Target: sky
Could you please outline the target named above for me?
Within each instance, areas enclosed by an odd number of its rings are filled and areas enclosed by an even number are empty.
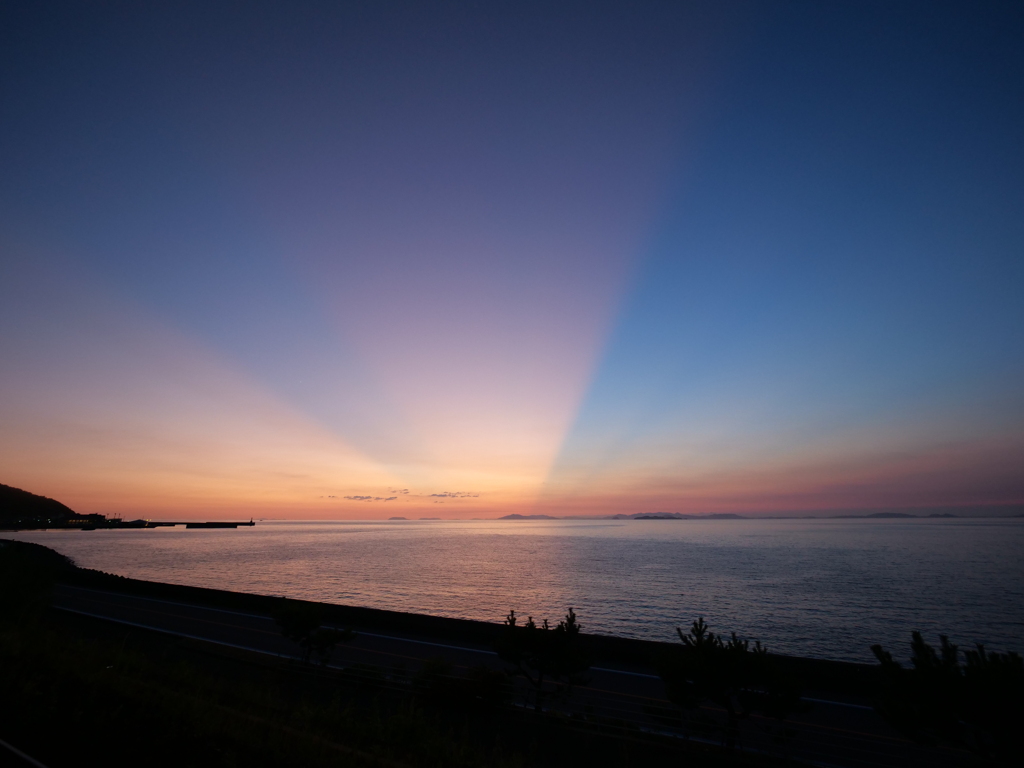
[[[902,509],[1004,514],[1024,504],[1024,36],[1024,7],[1015,2],[503,2],[1,3],[0,8],[0,482],[59,499],[77,511],[159,519],[257,517],[306,519],[467,518],[512,514],[593,515],[646,512],[799,514]]]

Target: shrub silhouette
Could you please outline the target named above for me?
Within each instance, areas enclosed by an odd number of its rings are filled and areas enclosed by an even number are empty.
[[[906,669],[893,659],[892,655],[876,644],[870,648],[880,663],[881,684],[875,704],[877,711],[898,730],[918,742],[929,744],[945,743],[966,748],[985,756],[1009,761],[1018,760],[1024,747],[1020,725],[1024,717],[1024,660],[1019,654],[989,652],[981,645],[963,652],[942,634],[938,651],[924,641],[921,632],[912,634],[912,668]]]
[[[726,713],[725,743],[728,748],[735,747],[740,720],[756,712],[782,720],[787,714],[804,708],[797,687],[782,677],[758,640],[752,649],[748,641],[739,639],[734,632],[728,640],[710,631],[707,623],[700,617],[692,624],[689,634],[677,627],[677,633],[682,643],[660,660],[659,673],[666,686],[666,697],[683,710],[695,710],[708,702],[722,708]]]
[[[496,644],[498,657],[515,667],[515,674],[523,676],[534,691],[536,711],[541,711],[546,693],[545,683],[550,682],[564,691],[575,685],[587,683],[582,674],[591,666],[591,658],[580,636],[581,627],[573,610],[570,606],[566,617],[553,629],[546,620],[539,626],[529,616],[525,625],[519,625],[513,609],[504,622],[505,630]]]
[[[299,645],[303,663],[309,663],[313,655],[317,656],[321,664],[326,664],[334,648],[341,642],[349,642],[355,635],[350,629],[339,630],[322,626],[324,614],[322,605],[284,599],[279,605],[275,615],[276,624],[281,628],[283,636]]]

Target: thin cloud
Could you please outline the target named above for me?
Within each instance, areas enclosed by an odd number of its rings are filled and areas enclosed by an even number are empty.
[[[476,493],[462,492],[444,492],[440,493],[429,494],[430,497],[447,498],[477,498],[480,494]]]

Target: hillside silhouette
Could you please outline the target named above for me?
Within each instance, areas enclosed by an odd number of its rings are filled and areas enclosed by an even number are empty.
[[[78,514],[61,502],[17,488],[0,484],[0,528],[20,528],[63,527],[73,520],[90,520],[93,516]]]

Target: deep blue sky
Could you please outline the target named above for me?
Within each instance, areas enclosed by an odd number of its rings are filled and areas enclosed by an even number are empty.
[[[1024,13],[1020,3],[167,3],[4,3],[0,23],[0,468],[2,481],[49,493],[88,509],[224,509],[247,504],[298,516],[380,516],[397,505],[446,501],[453,516],[525,508],[568,512],[665,510],[694,511],[977,506],[1024,503]],[[346,495],[386,499],[406,488],[390,505],[343,500]]]

